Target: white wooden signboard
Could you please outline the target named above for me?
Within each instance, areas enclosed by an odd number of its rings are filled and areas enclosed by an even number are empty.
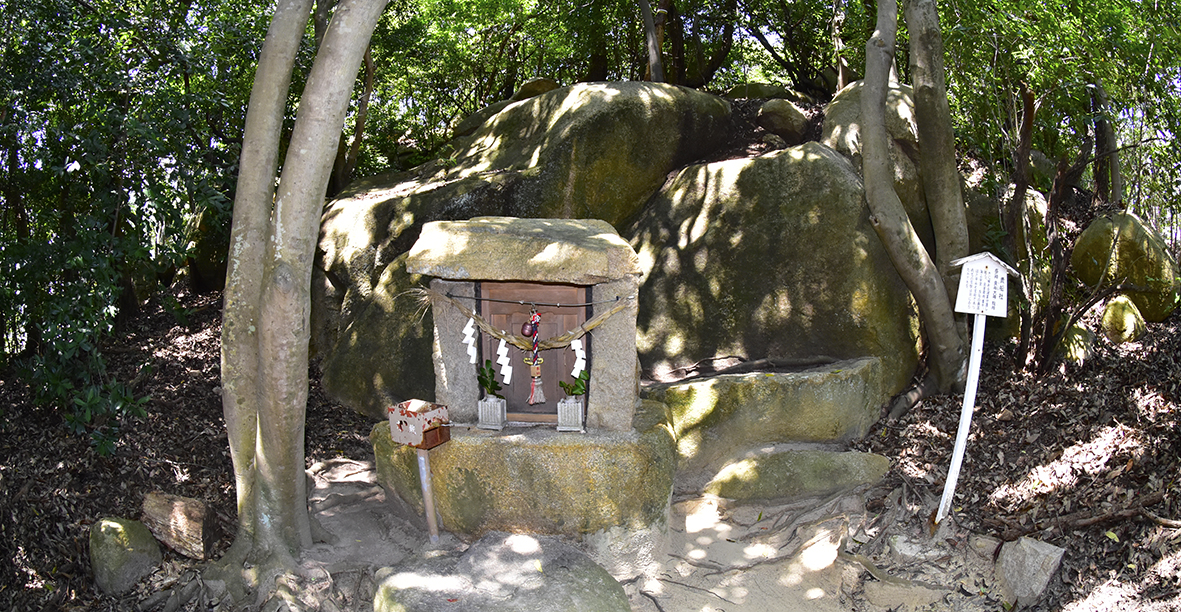
[[[955,308],[956,312],[974,315],[972,343],[965,392],[953,455],[940,504],[935,520],[937,524],[949,513],[965,451],[979,378],[980,363],[983,349],[984,328],[988,316],[1007,317],[1007,275],[1019,276],[1017,272],[990,253],[980,253],[953,261],[952,266],[962,266]]]

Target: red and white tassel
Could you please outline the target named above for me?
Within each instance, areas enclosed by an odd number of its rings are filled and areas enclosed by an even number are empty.
[[[525,362],[530,366],[531,383],[529,396],[527,403],[532,405],[545,403],[546,399],[543,392],[541,376],[541,365],[543,361],[539,356],[539,347],[540,315],[534,310],[531,314],[526,335],[533,338],[533,348],[531,356],[525,358]]]

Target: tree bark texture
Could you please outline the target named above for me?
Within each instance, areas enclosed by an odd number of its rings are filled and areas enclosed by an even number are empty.
[[[954,305],[958,284],[958,271],[953,271],[950,262],[967,255],[969,247],[966,216],[961,187],[961,178],[956,165],[955,142],[948,100],[944,64],[944,49],[935,0],[910,0],[905,6],[906,21],[910,32],[910,53],[920,158],[920,169],[935,238],[935,262],[940,275],[944,279],[950,300]]]
[[[312,6],[312,0],[281,0],[277,6],[261,52],[248,108],[233,215],[223,308],[221,374],[223,410],[235,475],[237,497],[238,529],[231,557],[244,557],[254,549],[256,535],[256,446],[260,395],[258,326],[264,249],[270,229],[270,213],[274,196],[274,185],[285,106],[295,59]]]
[[[143,522],[156,538],[174,550],[191,558],[201,560],[207,558],[212,547],[214,520],[206,505],[198,500],[155,491],[147,494],[142,504]]]
[[[665,82],[662,65],[660,44],[658,40],[654,19],[649,0],[638,0],[644,25],[644,29],[646,36],[649,61],[649,70],[650,80],[654,82]]]
[[[884,116],[887,85],[893,62],[897,21],[897,5],[895,0],[883,0],[878,3],[877,28],[867,43],[865,89],[862,98],[862,124],[863,172],[867,200],[871,213],[871,221],[896,269],[916,299],[929,342],[928,361],[939,390],[945,392],[963,377],[964,351],[962,341],[957,331],[951,303],[941,277],[917,235],[893,187],[893,173],[888,151]]]
[[[1092,107],[1095,117],[1096,151],[1093,169],[1097,195],[1105,203],[1122,207],[1123,187],[1118,140],[1111,123],[1107,118],[1110,112],[1110,105],[1107,93],[1100,84],[1095,84],[1092,95]]]
[[[344,0],[337,5],[308,78],[277,189],[272,192],[281,123],[294,57],[311,9],[311,0],[287,0],[279,5],[265,44],[253,89],[235,207],[223,325],[223,403],[238,487],[239,529],[232,553],[249,555],[245,558],[291,564],[300,550],[312,544],[304,465],[304,421],[308,388],[307,376],[311,271],[325,192],[356,74],[374,28],[387,0]]]

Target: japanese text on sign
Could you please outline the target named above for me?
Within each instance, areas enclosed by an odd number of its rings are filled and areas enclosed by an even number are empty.
[[[985,261],[977,261],[964,264],[962,270],[955,307],[956,312],[972,314],[982,314],[994,317],[1007,317],[1007,282],[1006,273],[1003,268]]]

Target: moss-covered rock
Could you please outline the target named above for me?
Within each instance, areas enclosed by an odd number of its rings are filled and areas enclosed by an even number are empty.
[[[889,382],[883,379],[883,366],[879,358],[862,358],[798,373],[759,373],[723,375],[697,381],[678,383],[656,391],[654,396],[667,404],[681,468],[692,471],[705,468],[715,471],[734,456],[761,445],[785,442],[843,442],[863,436],[879,416],[881,405],[890,398]]]
[[[836,452],[820,450],[770,450],[751,454],[728,464],[705,486],[705,492],[725,498],[743,501],[785,499],[824,495],[865,484],[875,483],[885,475],[890,465],[890,459],[879,455],[854,451]]]
[[[1159,322],[1168,317],[1177,305],[1179,284],[1176,262],[1168,251],[1166,243],[1160,235],[1132,213],[1122,212],[1097,218],[1079,235],[1071,256],[1071,265],[1077,278],[1088,285],[1107,284],[1116,282],[1144,288],[1126,293],[1146,321]]]
[[[733,355],[751,358],[806,358],[824,354],[840,360],[879,355],[885,359],[887,388],[896,393],[909,379],[917,362],[917,321],[909,292],[898,276],[868,218],[861,181],[849,161],[826,146],[814,142],[754,158],[690,166],[670,180],[626,233],[639,256],[644,278],[639,295],[638,342],[642,366],[651,371],[673,370],[710,358]]]
[[[1135,341],[1146,332],[1146,323],[1135,304],[1126,296],[1118,296],[1108,302],[1104,310],[1102,321],[1102,327],[1104,334],[1111,343],[1118,344]]]
[[[676,463],[672,435],[663,420],[663,406],[647,401],[635,418],[639,433],[605,433],[571,434],[542,429],[493,432],[454,427],[451,441],[430,451],[434,498],[445,529],[453,532],[478,535],[493,530],[566,535],[578,538],[615,527],[642,529],[667,522],[667,510]],[[392,443],[387,423],[377,423],[371,433],[380,484],[421,511],[423,506],[415,449]]]
[[[91,527],[89,539],[90,558],[96,585],[107,594],[120,595],[129,591],[143,578],[152,572],[162,560],[162,554],[158,543],[148,528],[138,521],[118,518],[102,518]]]

